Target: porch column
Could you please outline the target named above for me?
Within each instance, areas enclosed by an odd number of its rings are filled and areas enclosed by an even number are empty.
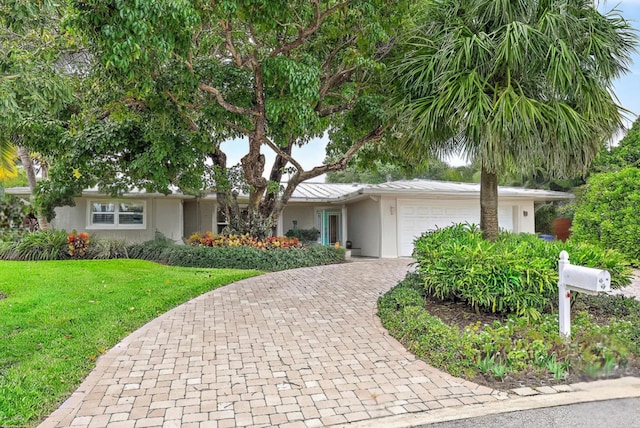
[[[278,217],[276,231],[276,236],[284,236],[284,223],[283,225],[284,220],[283,219],[284,215],[284,210],[283,210]]]
[[[347,209],[346,205],[342,205],[341,211],[342,211],[341,215],[342,223],[342,240],[341,244],[344,248],[346,245],[346,241],[348,240],[347,215]]]

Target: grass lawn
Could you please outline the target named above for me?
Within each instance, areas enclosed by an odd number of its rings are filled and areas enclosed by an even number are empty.
[[[53,410],[72,393],[95,365],[97,357],[147,322],[170,309],[205,292],[235,281],[259,274],[255,271],[223,269],[202,269],[170,267],[145,261],[127,260],[20,262],[0,261],[0,427],[34,425]]]

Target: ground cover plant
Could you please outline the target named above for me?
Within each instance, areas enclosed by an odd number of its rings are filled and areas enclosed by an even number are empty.
[[[589,296],[578,302],[573,309],[572,336],[569,342],[559,336],[557,314],[542,314],[535,323],[528,322],[527,318],[497,314],[477,313],[461,302],[443,302],[426,296],[419,280],[408,278],[380,299],[378,303],[378,313],[385,328],[414,354],[434,366],[450,373],[494,388],[504,390],[525,386],[537,386],[628,375],[640,376],[640,301],[619,296]]]
[[[561,249],[566,249],[576,264],[607,268],[612,273],[612,282],[616,288],[628,284],[630,271],[623,257],[617,253],[574,243],[547,242],[533,236],[502,234],[495,243],[483,241],[477,227],[466,225],[459,225],[423,235],[416,242],[417,269],[396,287],[378,300],[378,312],[384,326],[412,352],[429,363],[453,374],[500,389],[640,373],[640,302],[619,296],[586,296],[573,293],[573,324],[571,341],[565,341],[559,334],[557,311],[557,255]]]
[[[0,403],[0,426],[31,426],[52,411],[73,392],[93,367],[97,358],[130,333],[162,313],[198,295],[226,284],[258,274],[257,271],[198,269],[165,266],[147,261],[118,259],[114,260],[77,260],[34,262],[0,261]]]
[[[63,230],[46,230],[8,236],[6,240],[0,240],[0,260],[44,260],[128,258],[152,261],[175,266],[213,268],[254,269],[265,271],[273,271],[343,262],[345,258],[345,250],[341,246],[305,245],[296,237],[270,237],[259,239],[247,235],[214,235],[210,232],[192,235],[187,241],[188,245],[178,245],[173,241],[162,236],[144,243],[128,244],[121,240],[107,239],[98,239],[85,232],[73,231],[69,234]]]

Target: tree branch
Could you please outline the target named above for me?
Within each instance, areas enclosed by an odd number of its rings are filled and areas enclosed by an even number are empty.
[[[229,103],[225,100],[221,93],[218,89],[206,84],[200,82],[198,84],[198,88],[203,91],[211,94],[215,96],[217,101],[219,105],[229,112],[246,115],[258,115],[255,111],[237,106]]]
[[[315,18],[311,24],[305,28],[300,30],[297,38],[290,42],[282,45],[270,53],[270,57],[274,57],[284,53],[287,53],[304,43],[308,37],[316,32],[327,17],[337,10],[349,5],[354,0],[346,0],[335,5],[322,12],[319,0],[311,0],[315,5]]]
[[[360,149],[366,144],[373,141],[379,141],[382,137],[386,128],[385,126],[380,126],[351,146],[343,156],[336,162],[315,167],[308,171],[301,171],[295,175],[300,177],[299,182],[305,181],[328,172],[339,171],[346,168],[347,164],[357,152]]]
[[[179,111],[182,109],[182,105],[180,104],[178,100],[175,96],[171,91],[167,89],[165,92],[171,101],[175,104]],[[188,122],[190,131],[195,132],[199,130],[199,126],[189,117],[186,115],[184,115]],[[195,108],[195,106],[194,105],[186,104],[188,108]]]
[[[249,129],[236,124],[225,119],[224,124],[224,125],[241,133],[246,135],[250,133]]]
[[[227,48],[231,54],[233,59],[235,63],[238,67],[243,67],[243,60],[241,56],[236,49],[231,36],[232,30],[231,23],[226,21],[221,21],[221,25],[225,33],[225,43]]]
[[[326,117],[332,114],[342,111],[350,110],[356,104],[353,101],[345,104],[343,104],[328,106],[320,109],[320,105],[317,106],[316,111],[320,117]]]
[[[270,140],[269,138],[265,138],[265,144],[271,148],[276,154],[286,160],[290,163],[299,171],[305,171],[302,167],[291,155],[284,151]]]

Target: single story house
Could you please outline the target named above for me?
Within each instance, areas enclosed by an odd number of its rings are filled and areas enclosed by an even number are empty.
[[[276,234],[282,235],[292,228],[307,229],[315,227],[320,231],[319,242],[326,244],[351,242],[353,255],[388,258],[411,256],[414,239],[425,231],[462,222],[480,224],[480,184],[424,180],[410,180],[374,184],[303,183],[299,185],[279,219]],[[138,192],[126,194],[117,199],[111,199],[95,191],[87,190],[76,201],[76,207],[58,207],[52,226],[59,229],[87,231],[99,236],[140,242],[153,239],[157,231],[178,242],[196,232],[212,231],[218,234],[226,224],[218,211],[215,194],[197,198],[177,192],[167,195]],[[499,187],[499,223],[501,228],[515,232],[535,233],[534,203],[570,199],[573,195],[561,192],[508,187]],[[14,188],[5,190],[11,194],[28,194],[28,189]]]

